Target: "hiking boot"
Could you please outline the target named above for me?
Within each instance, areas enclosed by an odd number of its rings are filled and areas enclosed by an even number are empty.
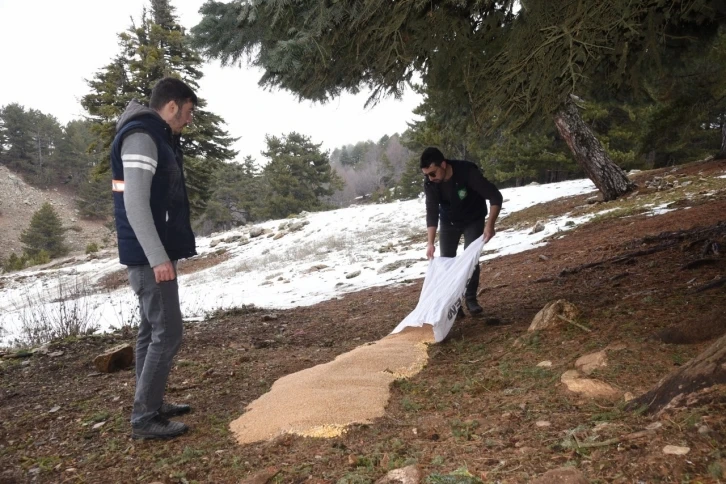
[[[191,411],[190,405],[186,404],[176,404],[168,403],[164,402],[159,410],[159,415],[165,418],[168,418],[185,414]]]
[[[459,319],[465,318],[465,314],[462,307],[460,306],[458,309],[456,317],[457,321]]]
[[[188,426],[181,422],[168,420],[158,415],[145,423],[138,425],[132,425],[132,432],[131,437],[134,439],[170,439],[183,434],[188,430]]]
[[[479,314],[483,312],[483,308],[479,305],[476,299],[467,299],[466,301],[466,305],[468,310],[471,315],[474,315]]]

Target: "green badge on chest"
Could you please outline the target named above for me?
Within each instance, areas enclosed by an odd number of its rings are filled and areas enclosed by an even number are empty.
[[[467,192],[466,188],[462,188],[458,190],[458,195],[460,200],[462,200],[467,197]]]

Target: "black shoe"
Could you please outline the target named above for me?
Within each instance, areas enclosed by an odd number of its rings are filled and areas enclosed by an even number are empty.
[[[188,426],[181,422],[175,421],[170,421],[158,415],[147,422],[139,425],[132,425],[132,432],[131,437],[134,439],[170,439],[183,434],[188,430]]]
[[[483,312],[483,308],[479,305],[476,299],[467,299],[466,301],[466,305],[468,310],[471,315],[474,315],[479,314]]]
[[[465,314],[462,307],[460,306],[458,309],[456,317],[457,321],[459,319],[465,318]]]
[[[168,403],[164,402],[159,410],[159,415],[164,418],[168,418],[185,414],[191,411],[190,405],[186,404],[176,404]]]

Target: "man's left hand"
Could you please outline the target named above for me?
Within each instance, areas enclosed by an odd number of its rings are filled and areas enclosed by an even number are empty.
[[[485,226],[485,228],[483,234],[483,240],[485,244],[494,237],[494,236],[496,232],[494,228],[494,227]]]

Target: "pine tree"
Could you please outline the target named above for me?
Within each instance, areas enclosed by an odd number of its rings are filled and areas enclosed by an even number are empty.
[[[317,211],[327,207],[324,198],[330,196],[337,190],[342,188],[342,181],[330,166],[328,153],[320,151],[320,144],[315,144],[306,136],[293,132],[280,137],[266,136],[267,150],[262,154],[271,160],[262,171],[269,188],[265,198],[265,215],[269,218],[281,218],[304,211]]]
[[[203,19],[193,30],[195,41],[207,55],[231,64],[246,56],[265,71],[260,83],[290,90],[305,99],[326,100],[345,91],[356,92],[365,86],[373,90],[371,102],[383,94],[397,96],[417,72],[429,94],[447,99],[436,106],[456,117],[469,116],[477,130],[491,133],[501,126],[512,130],[527,124],[553,121],[583,170],[592,178],[607,200],[628,192],[633,186],[583,121],[575,95],[585,98],[598,91],[636,95],[646,73],[668,60],[673,48],[689,39],[712,37],[720,23],[724,23],[724,4],[719,0],[696,0],[669,2],[658,0],[579,0],[564,2],[545,0],[475,2],[443,1],[388,2],[381,0],[324,3],[308,0],[290,3],[255,0],[248,2],[208,2],[202,7]]]
[[[189,46],[188,38],[183,27],[179,24],[173,8],[168,0],[152,0],[150,12],[144,9],[139,25],[134,24],[125,32],[119,34],[120,53],[88,82],[92,92],[82,98],[81,103],[96,122],[95,131],[99,138],[98,146],[108,155],[110,146],[114,138],[116,121],[132,98],[147,104],[154,84],[165,76],[177,76],[198,92],[199,88],[198,82],[203,76],[201,69],[202,61],[196,50]],[[230,147],[235,140],[221,127],[225,121],[217,115],[205,109],[206,101],[200,96],[193,123],[185,129],[182,138],[182,150],[191,161],[188,165],[187,181],[194,190],[193,214],[198,214],[202,211],[210,192],[209,186],[210,174],[221,162],[233,159],[237,153]],[[110,171],[109,163],[101,163],[96,168],[97,177]]]
[[[24,252],[30,257],[36,257],[43,251],[47,252],[51,258],[59,257],[68,253],[68,249],[65,243],[64,229],[56,210],[46,201],[39,210],[34,213],[31,219],[29,227],[21,233],[20,239],[24,246]]]

